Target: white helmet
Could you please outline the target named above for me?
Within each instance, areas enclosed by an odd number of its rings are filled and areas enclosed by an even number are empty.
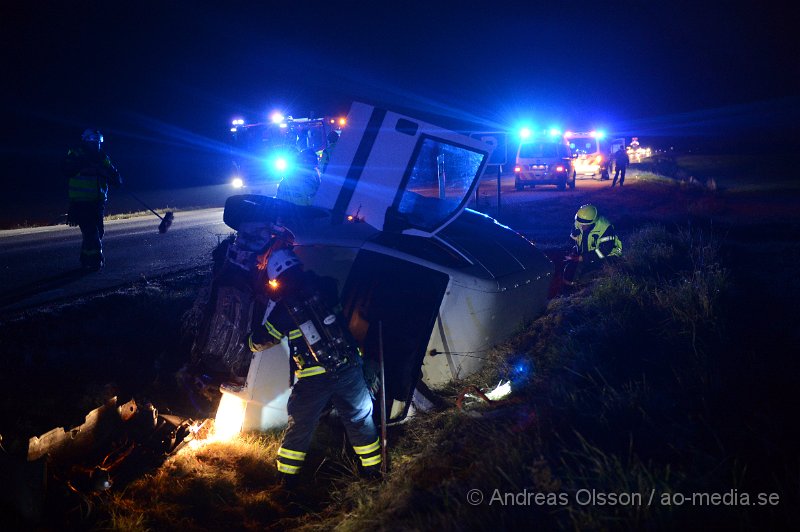
[[[289,248],[284,248],[273,251],[268,258],[267,267],[268,276],[270,280],[275,280],[283,273],[293,267],[302,264],[298,257]]]

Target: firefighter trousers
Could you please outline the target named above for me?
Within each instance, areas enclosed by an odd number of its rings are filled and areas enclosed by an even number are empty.
[[[344,424],[349,440],[359,458],[362,469],[369,471],[379,468],[381,460],[379,437],[372,417],[373,407],[371,396],[365,382],[361,365],[352,364],[333,372],[300,378],[293,388],[287,406],[289,420],[288,427],[277,458],[277,468],[282,473],[291,475],[299,473],[304,462],[320,417],[328,402],[332,402]]]
[[[619,177],[619,185],[623,187],[625,178],[627,165],[617,165],[612,183],[612,187],[616,185]]]
[[[83,239],[80,254],[80,262],[83,267],[90,268],[96,268],[102,266],[104,262],[102,246],[102,239],[104,235],[104,202],[71,202],[69,209],[69,225],[79,225]]]

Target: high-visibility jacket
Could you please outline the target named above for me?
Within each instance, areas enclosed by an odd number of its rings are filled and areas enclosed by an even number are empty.
[[[277,191],[276,198],[298,205],[305,206],[311,205],[314,197],[321,183],[320,176],[316,169],[311,170],[304,170],[290,176],[285,177],[280,181]]]
[[[604,217],[599,216],[588,232],[581,231],[580,225],[576,220],[575,227],[570,236],[574,241],[579,254],[590,260],[603,259],[610,256],[621,256],[622,252],[622,241],[616,236],[613,225]]]
[[[336,145],[335,141],[334,143],[328,145],[322,152],[320,163],[320,169],[321,173],[325,173],[325,172],[330,161],[331,155]]]
[[[121,177],[108,156],[101,150],[93,150],[81,146],[69,150],[63,165],[63,172],[69,179],[69,201],[74,202],[105,202],[107,198],[109,185],[116,187],[121,184]]]

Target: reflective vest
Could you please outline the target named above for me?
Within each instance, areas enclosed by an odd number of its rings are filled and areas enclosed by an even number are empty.
[[[616,235],[612,224],[605,218],[600,215],[587,234],[580,230],[580,225],[576,220],[575,225],[575,229],[570,236],[575,241],[578,251],[582,255],[593,253],[600,259],[606,258],[608,256],[621,256],[622,252],[622,244],[620,239]]]
[[[320,163],[320,169],[321,173],[324,173],[329,163],[332,152],[336,145],[336,143],[332,143],[326,148],[322,152]]]
[[[314,197],[321,183],[317,170],[311,171],[303,171],[295,175],[284,177],[280,182],[277,189],[276,198],[298,205],[305,206],[311,205]]]
[[[69,186],[68,197],[71,202],[85,202],[106,201],[109,187],[109,179],[115,186],[120,184],[119,174],[108,156],[101,151],[94,153],[90,153],[80,147],[69,150],[64,165],[65,172],[69,177]]]

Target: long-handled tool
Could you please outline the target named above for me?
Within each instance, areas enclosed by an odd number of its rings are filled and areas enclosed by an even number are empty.
[[[131,197],[140,203],[149,210],[161,220],[158,229],[159,233],[165,233],[173,223],[174,215],[173,211],[167,211],[163,217],[160,215],[142,200],[131,192],[127,192]]]
[[[378,321],[378,325],[379,347],[378,352],[380,371],[380,403],[381,425],[381,472],[385,474],[387,471],[387,458],[388,454],[387,447],[387,421],[386,398],[386,392],[384,368],[383,333],[382,332],[382,321]]]

